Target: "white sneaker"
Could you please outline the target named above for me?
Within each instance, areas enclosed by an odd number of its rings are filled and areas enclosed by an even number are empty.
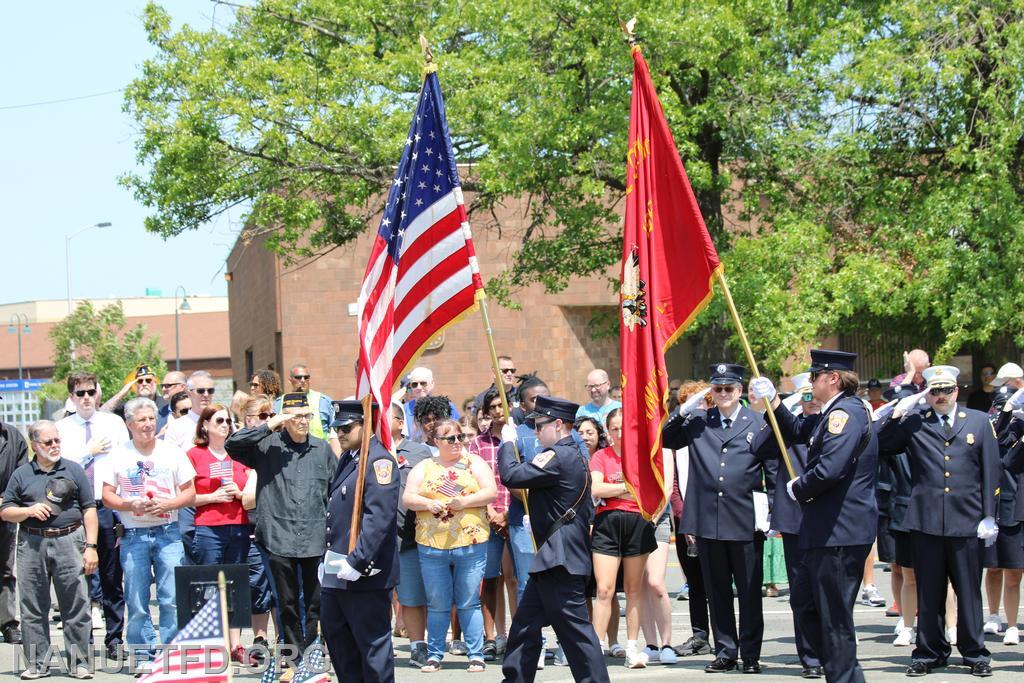
[[[645,652],[641,652],[627,647],[626,651],[625,668],[634,669],[646,668],[648,661],[648,656]]]
[[[893,632],[894,635],[899,635],[905,625],[904,617],[900,617],[897,622]]]
[[[913,628],[903,628],[893,642],[893,645],[899,647],[904,647],[915,643],[916,640]]]
[[[886,603],[885,599],[881,596],[879,591],[875,584],[869,584],[863,588],[861,595],[861,601],[863,605],[877,607],[884,607]]]
[[[553,662],[553,666],[568,666],[568,662],[562,647],[559,645],[555,652]]]
[[[669,645],[664,645],[661,650],[659,656],[659,660],[662,665],[666,665],[668,666],[676,664],[678,661],[678,657],[673,648]]]
[[[1003,643],[1005,645],[1017,645],[1020,643],[1018,627],[1012,626],[1007,628],[1004,636]]]
[[[102,630],[104,627],[104,618],[102,608],[98,605],[94,603],[91,609],[92,630]]]
[[[647,645],[643,651],[643,652],[648,658],[648,663],[659,663],[660,659],[660,653],[659,649],[652,645]]]
[[[1001,631],[1001,622],[998,614],[990,614],[986,619],[983,629],[983,633],[998,635]]]
[[[955,646],[957,643],[957,627],[950,627],[946,629],[947,640],[950,644]]]

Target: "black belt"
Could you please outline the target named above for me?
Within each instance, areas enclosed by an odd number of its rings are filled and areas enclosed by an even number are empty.
[[[59,528],[39,528],[22,525],[21,529],[29,534],[46,537],[61,537],[72,533],[82,526],[81,522]]]

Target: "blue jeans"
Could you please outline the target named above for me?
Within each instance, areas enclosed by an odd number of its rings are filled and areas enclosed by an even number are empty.
[[[535,555],[531,532],[521,525],[515,526],[510,524],[508,528],[509,532],[509,542],[513,557],[518,585],[518,599],[522,600],[525,589],[529,579],[529,570]]]
[[[159,609],[160,638],[163,643],[169,643],[177,633],[174,573],[174,568],[183,564],[184,554],[180,532],[177,523],[147,528],[126,529],[121,541],[120,554],[124,575],[125,600],[127,607],[127,644],[147,646],[147,650],[157,644],[156,634],[149,610],[150,590],[154,573],[156,580],[156,590]]]
[[[483,621],[480,603],[480,588],[486,564],[487,544],[481,543],[447,550],[436,549],[422,545],[418,546],[421,571],[428,601],[427,632],[428,659],[440,661],[444,658],[446,636],[450,623],[451,606],[455,605],[470,659],[483,660]]]
[[[213,526],[196,526],[192,546],[192,555],[197,565],[226,564],[247,564],[250,541],[249,534],[249,526],[245,524]]]

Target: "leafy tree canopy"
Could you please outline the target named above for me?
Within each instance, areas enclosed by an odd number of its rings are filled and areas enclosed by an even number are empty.
[[[41,391],[41,397],[63,401],[67,396],[66,379],[73,371],[88,371],[96,374],[105,398],[109,398],[123,386],[126,378],[141,364],[149,365],[160,378],[166,370],[157,337],[148,337],[142,324],[126,330],[126,319],[120,302],[97,310],[90,302],[86,301],[79,304],[72,314],[55,325],[49,335],[54,348],[53,381],[45,385]],[[72,358],[72,344],[75,350]]]
[[[723,260],[756,354],[770,369],[823,335],[862,327],[867,319],[936,321],[946,337],[938,358],[1007,330],[1024,344],[1024,311],[1014,305],[1024,291],[1016,274],[1024,243],[1023,5],[1015,0],[908,0],[844,2],[829,0],[643,0],[408,1],[258,0],[247,6],[216,0],[217,28],[172,30],[171,17],[155,3],[143,15],[150,41],[159,49],[126,92],[126,107],[139,125],[138,157],[146,172],[122,178],[151,211],[146,228],[167,237],[195,228],[231,207],[246,205],[251,230],[268,232],[271,247],[295,259],[346,243],[370,226],[398,160],[420,83],[419,32],[430,37],[438,61],[458,162],[473,164],[465,178],[475,230],[494,230],[520,245],[513,267],[488,281],[489,291],[511,304],[520,285],[538,281],[556,292],[574,276],[602,272],[618,261],[632,63],[617,22],[635,14],[644,51],[696,195]],[[529,197],[527,228],[517,232],[498,223],[490,209],[512,198]],[[701,322],[722,320],[720,296]]]

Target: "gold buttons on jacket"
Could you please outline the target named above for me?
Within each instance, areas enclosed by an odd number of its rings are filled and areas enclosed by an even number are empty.
[[[950,490],[947,486],[944,490],[945,493],[949,493],[950,491]]]

